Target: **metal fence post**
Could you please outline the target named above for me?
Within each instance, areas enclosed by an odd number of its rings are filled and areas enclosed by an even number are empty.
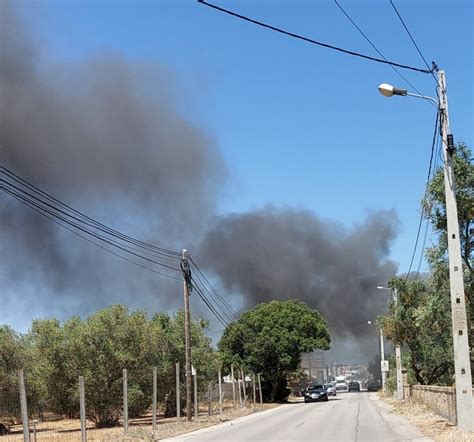
[[[198,418],[198,399],[197,380],[197,371],[198,370],[194,369],[194,410],[195,418]]]
[[[85,403],[85,393],[84,378],[83,376],[79,376],[79,387],[80,407],[80,411],[81,433],[81,442],[87,442],[86,418]]]
[[[153,399],[153,404],[152,415],[153,413],[152,422],[152,427],[153,431],[156,431],[157,419],[157,367],[153,367],[153,396],[152,401]]]
[[[219,366],[218,371],[218,382],[219,400],[219,411],[222,415],[222,382],[221,369]]]
[[[127,373],[127,369],[123,369],[123,405],[124,427],[124,434],[128,434],[128,386]]]
[[[26,390],[24,378],[24,374],[23,370],[19,370],[20,395],[21,417],[22,417],[23,431],[24,442],[30,442],[29,423],[28,418],[27,403]]]
[[[253,404],[255,407],[256,403],[256,384],[255,375],[253,372],[252,376],[253,390]]]
[[[231,365],[231,374],[232,388],[233,396],[234,408],[236,405],[236,399],[235,382],[234,371],[234,367],[235,366]]]
[[[180,403],[180,366],[178,361],[176,364],[176,408],[177,420],[179,421],[181,416]]]
[[[212,382],[210,382],[208,388],[208,415],[211,416],[212,412]]]

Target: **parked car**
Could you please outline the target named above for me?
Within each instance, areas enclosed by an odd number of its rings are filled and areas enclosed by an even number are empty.
[[[367,389],[369,392],[372,391],[378,391],[380,388],[380,382],[376,380],[377,381],[369,381],[368,384]]]
[[[314,385],[310,385],[306,390],[304,395],[304,399],[305,403],[309,402],[320,401],[328,401],[328,393],[324,386],[320,384],[316,384]]]
[[[328,394],[329,395],[336,396],[336,389],[334,385],[330,383],[326,384],[324,384],[324,388],[325,388]]]
[[[357,382],[353,381],[348,384],[348,390],[349,392],[354,391],[360,392],[360,384]]]

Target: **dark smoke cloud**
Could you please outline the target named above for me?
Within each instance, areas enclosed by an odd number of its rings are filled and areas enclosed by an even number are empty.
[[[203,229],[209,216],[213,213],[219,188],[226,176],[224,162],[212,138],[181,115],[178,104],[182,98],[172,72],[157,63],[128,60],[117,54],[103,53],[79,63],[56,65],[48,61],[33,43],[33,39],[23,27],[9,2],[0,2],[0,51],[0,147],[1,163],[32,182],[87,213],[120,229],[169,248],[178,249],[189,244]],[[51,295],[61,290],[61,298],[72,298],[80,291],[85,309],[90,311],[106,299],[117,299],[117,292],[147,293],[164,291],[153,281],[157,279],[108,257],[47,221],[2,193],[0,197],[0,230],[2,261],[2,285],[7,286],[26,277],[34,282],[33,294],[42,288],[50,288]]]
[[[273,299],[297,298],[320,310],[331,325],[352,324],[347,327],[333,327],[332,332],[336,335],[367,335],[375,332],[369,327],[351,326],[357,323],[375,319],[374,316],[386,310],[387,296],[375,288],[384,283],[396,273],[397,265],[388,258],[390,247],[398,232],[398,219],[394,211],[381,211],[369,213],[364,221],[349,229],[337,223],[321,220],[313,212],[299,209],[268,207],[251,213],[230,215],[216,220],[214,228],[208,231],[202,242],[200,250],[202,260],[207,263],[208,268],[219,276],[226,290],[243,294],[247,306]]]
[[[118,54],[102,53],[79,63],[59,65],[48,62],[25,30],[7,2],[0,2],[0,162],[79,209],[134,236],[177,250],[187,246],[197,255],[200,266],[218,276],[226,291],[235,292],[235,306],[252,307],[255,303],[275,299],[298,298],[319,309],[333,325],[366,321],[385,309],[387,299],[374,289],[395,273],[396,265],[386,258],[397,231],[397,219],[393,212],[373,212],[361,223],[350,228],[320,219],[313,213],[305,210],[268,208],[248,213],[213,218],[219,190],[226,178],[225,164],[212,138],[180,115],[178,104],[182,98],[172,72],[159,64],[126,59]],[[123,302],[132,307],[144,307],[152,310],[181,307],[181,285],[145,272],[103,253],[0,193],[0,272],[2,321],[10,322],[14,313],[26,318],[26,326],[34,316],[88,313],[115,302]],[[342,328],[333,330],[341,337],[364,334],[363,328]],[[205,308],[193,297],[196,308]]]

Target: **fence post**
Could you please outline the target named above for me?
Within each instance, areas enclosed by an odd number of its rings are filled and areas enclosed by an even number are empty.
[[[197,371],[198,370],[194,369],[194,410],[195,418],[198,418],[198,399],[197,380]]]
[[[219,398],[219,411],[221,415],[222,413],[222,382],[221,369],[219,366],[218,371],[218,376]]]
[[[238,388],[239,398],[239,402],[241,409],[243,406],[242,396],[241,387],[241,380],[239,379],[237,379]]]
[[[253,404],[255,407],[256,403],[256,386],[255,375],[253,372],[252,376],[253,390]]]
[[[27,402],[25,383],[24,378],[24,374],[23,370],[19,370],[20,394],[20,400],[21,412],[23,428],[23,432],[24,442],[30,442],[29,423],[28,419]]]
[[[86,418],[85,403],[85,395],[84,378],[83,376],[79,376],[79,387],[80,407],[80,411],[81,433],[81,442],[87,442]]]
[[[179,362],[177,362],[176,365],[176,406],[177,420],[179,421],[181,416],[180,403],[180,369]]]
[[[245,379],[245,375],[243,369],[241,371],[242,380],[243,392],[244,406],[248,405],[247,404],[246,386]]]
[[[208,416],[211,416],[212,412],[212,382],[210,382],[208,388]]]
[[[231,374],[232,388],[233,396],[234,408],[236,405],[236,399],[235,382],[234,371],[234,367],[235,366],[231,365]]]
[[[123,404],[124,426],[124,434],[128,434],[128,386],[127,373],[127,369],[123,369]]]
[[[152,412],[152,427],[153,431],[156,431],[157,419],[157,367],[153,367],[153,396],[152,401],[153,399]]]
[[[263,408],[263,401],[262,394],[261,383],[260,374],[259,372],[257,376],[258,378],[258,382],[260,398],[260,403]]]

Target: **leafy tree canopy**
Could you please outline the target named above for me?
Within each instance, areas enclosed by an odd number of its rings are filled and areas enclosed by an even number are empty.
[[[327,350],[330,346],[330,337],[326,322],[318,311],[310,308],[302,302],[295,300],[273,301],[257,305],[254,309],[246,312],[235,322],[229,325],[224,332],[219,344],[224,369],[229,373],[232,364],[237,368],[243,368],[244,370],[262,374],[263,383],[262,388],[267,399],[278,400],[287,396],[286,385],[288,376],[296,370],[301,359],[303,353],[319,349]]]

